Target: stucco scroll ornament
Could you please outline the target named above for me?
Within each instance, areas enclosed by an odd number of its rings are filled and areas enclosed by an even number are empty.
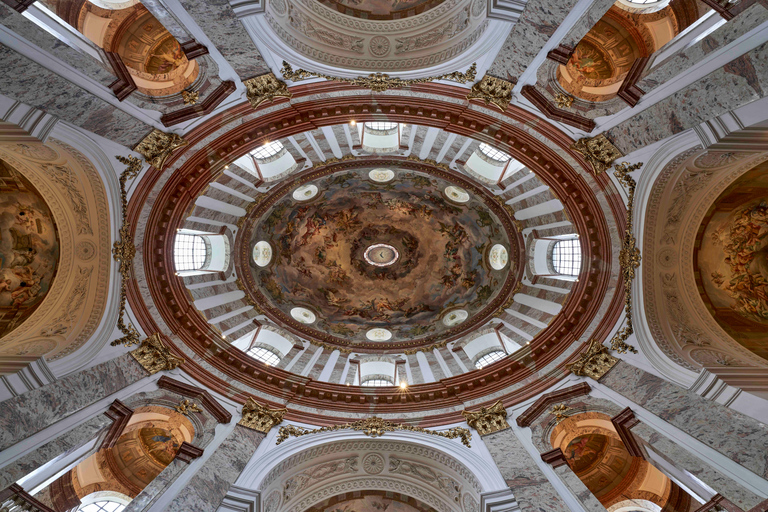
[[[396,424],[374,416],[353,422],[337,425],[321,427],[317,429],[309,429],[292,425],[285,426],[280,428],[276,444],[280,444],[291,436],[298,437],[305,435],[349,429],[362,432],[368,437],[380,437],[387,432],[402,431],[416,432],[443,437],[450,439],[460,438],[465,446],[470,447],[471,435],[470,430],[460,427],[456,427],[443,431],[430,430],[421,427],[403,424]]]
[[[500,400],[490,407],[481,409],[480,411],[474,411],[464,410],[462,414],[469,426],[475,428],[481,436],[503,430],[510,427],[506,419],[507,413],[505,408]]]
[[[122,345],[131,346],[140,343],[140,333],[131,325],[125,323],[124,319],[126,308],[126,289],[136,251],[131,234],[130,225],[127,221],[127,194],[126,187],[127,181],[136,177],[142,168],[142,163],[138,158],[131,156],[127,157],[116,156],[117,160],[128,167],[120,175],[121,217],[122,223],[119,233],[120,239],[113,244],[113,257],[119,264],[119,270],[121,281],[117,327],[124,336],[111,342],[111,346]]]
[[[572,410],[571,408],[564,404],[559,404],[552,407],[550,412],[555,418],[556,422],[559,423],[568,417],[568,412]]]
[[[193,91],[188,91],[184,90],[181,94],[182,94],[183,103],[186,105],[196,105],[199,100],[199,92]]]
[[[597,175],[607,170],[616,159],[624,156],[602,133],[594,137],[587,137],[580,139],[573,144],[571,148],[580,153],[585,158],[592,168],[594,174]]]
[[[292,94],[288,90],[287,85],[282,81],[276,78],[273,73],[268,73],[263,75],[248,79],[243,82],[246,87],[246,96],[253,108],[256,108],[264,102],[271,101],[278,97],[292,98]]]
[[[252,397],[249,397],[243,407],[242,413],[242,417],[238,425],[267,434],[271,428],[282,422],[287,409],[272,409],[256,402]]]
[[[604,346],[597,340],[592,340],[586,352],[580,354],[579,359],[572,363],[565,365],[574,375],[589,377],[597,381],[607,373],[619,360],[615,357],[611,356],[608,352],[608,348]]]
[[[198,412],[196,413],[202,412],[202,409],[195,403],[188,399],[183,399],[178,405],[174,407],[176,411],[186,416],[193,412]]]
[[[421,83],[426,83],[438,80],[447,80],[462,83],[474,82],[476,75],[476,63],[472,64],[466,72],[457,71],[443,75],[412,79],[401,79],[381,73],[373,73],[367,76],[361,76],[354,78],[337,77],[300,69],[294,71],[291,65],[284,61],[281,73],[284,78],[295,82],[316,77],[332,81],[349,83],[356,86],[369,89],[375,92],[382,92],[394,88],[399,88]]]
[[[467,96],[467,100],[476,99],[480,99],[484,100],[486,104],[492,104],[499,108],[501,111],[505,111],[512,99],[512,91],[514,86],[511,82],[498,78],[489,75],[485,75],[482,80],[474,84],[470,92]]]
[[[177,149],[188,144],[188,142],[180,136],[176,134],[168,134],[156,129],[155,129],[138,143],[134,150],[142,155],[146,160],[149,163],[159,170],[162,170],[168,157]]]
[[[571,107],[575,98],[571,96],[559,92],[554,95],[555,102],[560,109],[566,109]]]
[[[163,370],[171,370],[176,368],[185,362],[185,360],[172,354],[169,349],[165,346],[159,333],[155,333],[142,341],[140,347],[130,352],[132,356],[151,375]]]

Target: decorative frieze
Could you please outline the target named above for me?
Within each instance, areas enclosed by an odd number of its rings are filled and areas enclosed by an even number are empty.
[[[293,94],[288,91],[286,83],[276,78],[273,73],[269,73],[249,79],[243,82],[246,87],[246,96],[252,107],[256,108],[264,102],[271,101],[278,97],[291,98]]]
[[[151,374],[157,373],[162,370],[170,370],[176,368],[185,362],[185,360],[174,355],[170,351],[164,344],[159,333],[156,333],[142,341],[141,346],[129,353],[141,364],[141,366]]]
[[[159,170],[162,170],[168,157],[177,149],[188,144],[188,142],[180,136],[176,134],[168,134],[156,129],[155,129],[138,143],[134,150],[142,155],[146,161]]]
[[[507,413],[505,408],[500,400],[490,407],[481,409],[480,411],[472,411],[464,410],[462,414],[469,425],[477,430],[480,435],[482,436],[509,428],[509,425],[506,419]]]
[[[587,351],[581,354],[578,360],[565,366],[573,373],[578,376],[584,376],[589,377],[597,381],[605,375],[619,360],[608,353],[608,348],[602,345],[602,343],[596,340],[592,340]]]
[[[266,434],[275,426],[282,422],[287,409],[272,409],[258,403],[250,396],[242,409],[242,418],[237,424]]]
[[[478,99],[484,100],[486,104],[492,104],[505,112],[512,100],[512,91],[514,86],[511,82],[495,77],[489,75],[485,75],[482,80],[474,84],[470,92],[467,96],[467,100]]]
[[[591,166],[594,174],[597,175],[607,170],[616,159],[624,156],[602,133],[594,137],[586,137],[578,140],[570,147],[582,155]]]

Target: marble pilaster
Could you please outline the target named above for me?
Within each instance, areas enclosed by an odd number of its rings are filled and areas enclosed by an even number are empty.
[[[593,512],[606,512],[606,508],[602,504],[575,473],[570,468],[567,464],[552,468],[573,494],[576,499],[580,502],[586,511]]]
[[[140,512],[148,509],[154,502],[177,479],[188,465],[188,463],[181,460],[177,457],[156,476],[131,502],[122,512]]]
[[[582,17],[576,22],[563,39],[560,44],[565,47],[574,48],[589,31],[603,16],[615,2],[608,0],[596,0]]]
[[[721,453],[762,478],[768,477],[768,428],[756,420],[713,401],[707,400],[692,392],[671,383],[620,360],[609,372],[600,379],[601,383],[681,430]]]
[[[514,495],[522,512],[539,512],[543,510],[550,512],[568,512],[569,508],[549,481],[533,460],[510,427],[481,437],[504,479]]]
[[[129,352],[113,359],[62,378],[50,384],[5,401],[0,409],[0,450],[5,449],[92,404],[150,375]]]
[[[113,421],[104,414],[100,414],[62,434],[56,438],[13,461],[0,469],[0,489],[5,488],[20,479],[53,460],[67,455],[98,436],[100,431],[108,427]]]
[[[266,434],[237,424],[234,429],[190,480],[180,494],[176,496],[165,510],[169,512],[185,512],[194,510],[196,512],[214,512],[219,506],[230,487],[234,483],[261,442]]]

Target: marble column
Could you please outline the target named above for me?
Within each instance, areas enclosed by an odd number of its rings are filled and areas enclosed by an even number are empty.
[[[599,382],[700,441],[721,453],[762,478],[768,478],[768,427],[754,419],[713,401],[707,400],[696,394],[631,365],[625,361],[619,360],[610,371],[600,378]]]
[[[275,410],[261,405],[250,397],[243,408],[243,416],[234,429],[185,486],[181,493],[174,498],[165,510],[169,512],[212,512],[216,511],[232,485],[236,480],[270,429],[281,422],[286,409]]]
[[[535,463],[506,421],[506,411],[500,401],[493,406],[476,412],[466,411],[463,414],[469,425],[477,430],[506,482],[515,497],[522,512],[568,512],[569,508],[544,474]]]
[[[169,489],[186,468],[193,459],[198,457],[204,453],[202,449],[185,442],[181,447],[175,458],[171,462],[168,466],[139,493],[122,512],[139,512],[147,510],[152,506],[156,499]]]
[[[568,464],[560,447],[541,455],[543,461],[551,465],[555,472],[572,493],[576,499],[580,502],[586,511],[593,512],[606,512],[606,508],[586,486],[583,482],[573,471]]]

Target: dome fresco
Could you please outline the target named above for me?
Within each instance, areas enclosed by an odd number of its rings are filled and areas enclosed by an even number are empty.
[[[295,324],[289,313],[295,308],[302,307],[316,312],[317,319],[306,333],[327,341],[355,345],[376,339],[366,335],[371,329],[385,328],[392,332],[391,342],[431,341],[454,333],[453,328],[459,324],[441,321],[444,311],[450,308],[462,308],[470,319],[480,314],[498,295],[515,270],[518,251],[496,214],[477,194],[462,204],[449,201],[442,192],[452,184],[445,178],[405,168],[395,170],[395,180],[380,184],[369,179],[369,170],[343,170],[306,180],[318,188],[318,196],[299,206],[291,193],[307,184],[283,188],[265,202],[272,203],[249,221],[247,239],[249,255],[258,241],[267,240],[275,250],[271,264],[263,268],[249,262],[248,289],[265,308],[267,314],[283,324]],[[497,270],[489,265],[489,252],[493,246],[511,247],[511,264]]]

